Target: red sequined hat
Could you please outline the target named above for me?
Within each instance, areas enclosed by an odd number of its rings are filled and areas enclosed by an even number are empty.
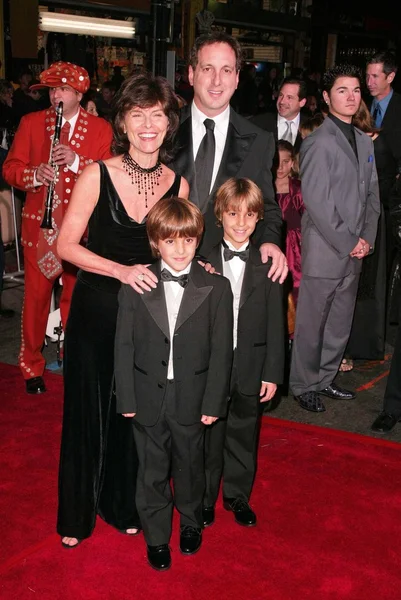
[[[39,75],[40,83],[31,86],[29,90],[33,90],[45,87],[60,87],[68,85],[80,93],[84,93],[90,88],[90,81],[88,73],[85,69],[77,65],[67,62],[60,61],[53,64]]]

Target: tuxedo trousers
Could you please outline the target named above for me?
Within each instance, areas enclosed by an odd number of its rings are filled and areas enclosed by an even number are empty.
[[[239,392],[236,381],[236,370],[234,363],[230,398],[227,418],[218,420],[205,431],[205,459],[206,489],[204,499],[204,506],[214,506],[218,496],[221,478],[223,482],[223,498],[241,498],[248,502],[250,497],[256,472],[257,451],[260,427],[260,417],[262,413],[262,408],[259,396],[255,395],[244,395]]]
[[[65,337],[64,360],[64,406],[59,474],[59,498],[57,530],[61,536],[69,536],[82,539],[90,536],[94,528],[97,514],[120,531],[139,526],[139,519],[135,504],[136,481],[138,462],[131,420],[116,413],[116,399],[114,391],[114,342],[118,305],[117,293],[111,293],[87,284],[78,278],[73,295]]]
[[[331,279],[303,276],[301,282],[297,307],[294,339],[292,350],[290,377],[290,386],[294,396],[298,396],[309,391],[319,391],[324,389],[332,383],[337,374],[350,334],[354,312],[359,279],[359,274],[351,273],[340,279]]]
[[[47,279],[40,270],[37,263],[37,249],[24,246],[24,294],[21,330],[21,347],[19,357],[19,363],[24,379],[27,379],[43,375],[46,364],[41,352],[44,343],[54,281]],[[76,281],[77,267],[63,261],[62,286],[60,301],[60,309],[62,325],[65,331],[73,291]]]
[[[161,411],[157,423],[152,426],[143,426],[133,418],[134,435],[138,451],[139,465],[137,485],[136,502],[145,539],[148,545],[168,544],[171,536],[173,506],[175,506],[180,514],[180,528],[189,525],[199,529],[203,528],[202,511],[202,501],[205,487],[204,464],[204,436],[205,426],[200,422],[190,425],[181,425],[175,417],[175,385],[173,381],[168,381]],[[173,483],[174,495],[171,488],[170,476]]]

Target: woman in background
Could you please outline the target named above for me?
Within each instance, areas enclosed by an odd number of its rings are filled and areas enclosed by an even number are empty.
[[[277,144],[275,179],[276,198],[281,210],[283,219],[285,226],[285,252],[292,281],[289,289],[296,308],[301,277],[301,218],[304,211],[304,205],[302,200],[301,187],[301,183],[294,169],[294,165],[296,158],[294,148],[288,141],[280,140]]]

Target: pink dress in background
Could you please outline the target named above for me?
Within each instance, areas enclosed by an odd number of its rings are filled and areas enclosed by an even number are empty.
[[[292,292],[295,305],[296,307],[301,277],[301,218],[304,211],[304,206],[301,191],[301,181],[296,178],[289,178],[289,193],[276,193],[277,201],[281,209],[283,221],[285,222],[286,237],[285,244],[285,252],[289,268],[292,278]]]

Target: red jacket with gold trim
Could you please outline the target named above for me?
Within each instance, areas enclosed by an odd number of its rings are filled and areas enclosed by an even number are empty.
[[[34,187],[34,172],[40,164],[49,162],[51,143],[54,132],[56,115],[54,109],[50,109],[29,114],[23,117],[3,166],[3,175],[8,184],[19,189],[27,192],[22,215],[22,227],[21,238],[22,244],[31,247],[36,247],[38,240],[40,226],[43,216],[43,211],[47,190],[43,185]],[[111,157],[112,128],[104,119],[89,114],[80,107],[80,111],[69,144],[72,149],[79,157],[79,166],[77,174],[66,167],[60,167],[59,176],[64,178],[65,198],[61,199],[67,206],[76,180],[86,166],[94,161],[106,159]]]

